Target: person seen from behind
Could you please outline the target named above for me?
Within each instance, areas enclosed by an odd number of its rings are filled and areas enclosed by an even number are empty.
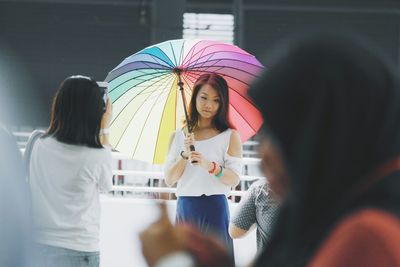
[[[92,78],[78,75],[69,77],[62,82],[55,96],[52,107],[50,125],[45,133],[34,132],[28,143],[28,152],[25,158],[28,163],[29,181],[32,203],[32,210],[35,229],[35,239],[38,244],[38,250],[44,266],[74,267],[83,266],[99,266],[100,201],[98,196],[100,191],[109,191],[112,186],[112,163],[111,150],[108,140],[108,128],[111,120],[112,106],[109,98],[105,104],[103,98],[104,92]]]

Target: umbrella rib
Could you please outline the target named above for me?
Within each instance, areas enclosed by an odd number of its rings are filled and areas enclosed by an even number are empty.
[[[146,73],[142,71],[139,69],[131,70],[132,71],[137,71],[141,73],[145,73],[145,75],[143,75],[136,77],[133,78],[125,81],[114,88],[110,92],[110,93],[127,82],[131,81],[129,80],[137,79],[137,78],[149,75],[154,75],[154,73]],[[161,70],[163,71],[158,71],[157,74],[161,72],[162,73],[160,76],[156,76],[159,77],[168,74],[169,74],[169,69],[168,72],[165,70]],[[152,67],[147,65],[144,61],[143,63],[145,64],[150,68],[148,69],[152,69]],[[116,101],[123,95],[121,95],[114,101]],[[148,79],[144,80],[142,81],[144,82],[148,80]],[[138,87],[138,85],[135,85],[135,87]],[[128,73],[127,71],[126,73]]]
[[[110,93],[123,84],[124,84],[132,80],[134,80],[138,78],[139,77],[136,77],[132,78],[128,80],[127,80],[120,84],[116,87],[115,86],[114,90],[110,91]],[[147,81],[148,81],[148,79],[146,80],[141,80],[141,82],[134,86],[135,87],[139,87],[139,85]],[[156,76],[156,78],[168,75],[170,74],[166,72],[167,73],[164,73],[158,76]],[[118,100],[123,94],[122,94],[114,100],[114,102]],[[127,90],[127,91],[131,90],[133,87],[132,87]],[[147,76],[145,75],[141,75],[143,76],[138,76],[140,77]],[[153,77],[154,79],[154,74]]]
[[[183,62],[184,65],[185,63],[185,62],[189,55],[191,52],[191,54],[188,60],[187,65],[190,65],[191,59],[197,54],[204,49],[207,48],[208,46],[205,47],[206,48],[201,49],[194,55],[195,49],[198,46],[202,43],[204,42],[202,41],[200,41],[198,42],[190,48],[189,53],[187,53]]]
[[[177,64],[175,52],[172,46],[172,42],[168,43],[170,44],[171,50],[173,54],[174,58],[175,66],[179,65]]]
[[[194,66],[197,66],[198,65],[198,61],[201,59],[197,59],[195,63],[194,64],[186,65],[188,66],[184,69],[191,69],[193,65]],[[200,63],[200,66],[204,66],[204,64],[208,62],[208,61],[212,56],[211,54],[206,61],[205,59],[204,61]]]
[[[110,80],[111,81],[112,81],[121,76],[125,74],[130,72],[137,71],[141,73],[145,73],[146,74],[142,76],[151,75],[155,74],[153,73],[146,73],[140,70],[150,69],[151,70],[157,70],[156,74],[157,73],[164,72],[168,72],[168,73],[172,70],[167,68],[163,69],[156,69],[152,66],[148,65],[148,63],[150,63],[155,64],[159,66],[166,67],[166,66],[158,64],[158,63],[143,61],[135,61],[142,63],[148,67],[149,68],[140,68],[142,69],[137,68],[132,70],[129,70],[117,76]],[[112,90],[109,92],[111,92],[126,82],[132,80],[130,79],[120,84]],[[127,64],[131,64],[136,62],[131,62]],[[141,76],[137,76],[139,77],[134,77],[136,78],[143,77]],[[127,66],[125,65],[123,66],[121,66],[121,68],[125,66]]]
[[[202,56],[208,46],[205,47],[197,52],[196,54],[200,53],[201,51],[201,53],[199,57],[199,58],[196,59],[194,64],[196,64],[198,61]],[[189,61],[188,66],[190,66],[191,61]],[[191,56],[191,59],[194,58],[195,55],[194,54],[192,58]]]
[[[251,103],[252,107],[253,106],[255,105],[250,101],[250,99],[240,93],[231,87],[229,87],[230,89],[236,93],[237,93],[237,95],[243,99],[245,101]]]
[[[149,63],[157,65],[161,67],[164,67],[164,69],[159,69],[166,71],[166,70],[170,70],[171,66],[169,65],[163,65],[157,62],[143,61],[134,61],[127,63],[118,68],[114,69],[110,72],[110,74],[115,72],[126,66],[130,64],[139,63],[137,62],[145,64],[150,68],[141,68],[144,69],[152,69],[156,70],[155,68],[150,66],[147,64],[145,63]],[[117,76],[112,78],[110,81],[111,81],[119,77],[124,74],[134,70],[139,70],[139,68],[135,68],[135,69],[124,72]],[[150,53],[149,55],[151,56]]]
[[[186,40],[183,40],[180,54],[179,59],[179,64],[176,64],[180,66],[183,62],[183,54],[186,42]]]
[[[142,70],[146,70],[144,69],[136,69],[133,71],[136,71],[143,74],[148,75],[154,75],[154,73],[158,74],[160,73],[165,74],[163,73],[168,73],[169,71],[170,70],[166,70],[154,69],[154,70],[158,71],[150,74]],[[148,66],[150,70],[150,68],[152,67]],[[146,69],[147,71],[147,68]]]
[[[143,133],[143,131],[145,127],[145,125],[146,125],[149,118],[152,110],[153,110],[161,96],[161,94],[159,94],[157,100],[156,100],[151,108],[150,112],[148,112],[145,122],[143,125],[144,125],[141,130],[139,135],[138,140],[140,140]],[[136,144],[134,150],[133,155],[135,155],[139,142],[136,142]],[[169,78],[172,79],[172,77]]]
[[[245,54],[240,52],[234,51],[226,51],[222,50],[220,51],[214,51],[200,56],[197,60],[198,61],[206,57],[211,55],[212,56],[219,53],[224,53],[237,54],[239,56],[244,56],[249,57],[258,61],[253,55],[249,54]],[[196,64],[196,63],[192,64],[187,64],[188,68],[189,67]],[[224,59],[231,59],[228,57],[224,57],[226,58],[221,58]],[[242,60],[239,61],[243,62],[247,62],[248,61]],[[250,62],[249,64],[251,64]]]
[[[254,134],[256,131],[246,118],[242,116],[241,113],[239,113],[237,109],[231,104],[229,104],[232,108],[233,109],[239,114],[240,114],[242,119],[246,122],[246,124],[253,130]]]
[[[195,46],[193,46],[183,58],[183,52],[182,52],[181,56],[182,56],[182,64],[185,64],[183,63],[187,60],[186,59],[189,55],[189,53],[193,50],[191,49]],[[186,44],[186,40],[184,40],[182,45],[183,47],[182,51],[184,50],[185,44]],[[198,43],[194,44],[197,45],[197,44]]]
[[[135,97],[131,99],[121,110],[113,120],[111,124],[113,124],[115,121],[122,113],[126,108],[135,98]],[[142,90],[142,92],[152,86],[156,83],[167,78],[169,78],[169,75],[158,80],[153,82],[154,83],[150,84]],[[120,139],[118,141],[116,145],[117,146],[118,146],[122,137],[126,131],[128,126],[129,126],[130,122],[129,122],[123,132]],[[137,111],[133,115],[131,121],[135,115]],[[143,105],[143,104],[145,101],[141,104]],[[150,96],[149,94],[148,99]]]
[[[148,65],[148,69],[154,69],[154,67],[149,65],[147,62],[143,62],[147,67]],[[171,68],[164,68],[166,69],[161,69],[164,71],[171,71]],[[138,70],[140,70],[139,68]]]
[[[129,81],[134,79],[138,79],[145,76],[159,74],[160,72],[163,76],[163,74],[167,74],[170,72],[166,70],[164,70],[160,71],[151,73],[147,73],[140,70],[142,69],[132,69],[134,70],[130,70],[116,77],[111,80],[110,81],[110,82],[123,75],[123,74],[127,74],[127,73],[136,71],[140,73],[143,73],[143,75],[140,75],[136,77],[134,77],[130,79],[126,80],[117,86],[110,90],[110,93],[125,83]]]
[[[207,68],[214,67],[215,64],[218,64],[216,63],[220,61],[217,61],[212,64],[214,65],[204,67],[204,65],[206,61],[205,62],[204,61],[200,67],[196,67],[199,69],[205,67],[203,68]],[[189,70],[191,70],[191,68],[186,68]]]
[[[194,49],[200,42],[196,43],[191,49],[192,53],[192,57],[191,58],[195,56],[200,53],[203,54],[205,50],[213,46],[219,46],[217,45],[228,46],[233,46],[228,44],[222,43],[216,43],[210,44],[204,47],[198,51],[193,55]],[[211,53],[225,52],[229,52],[241,54],[241,55],[252,56],[252,55],[244,51],[242,52],[244,53],[233,51],[219,50]],[[189,60],[186,65],[190,66],[191,61]],[[200,55],[198,59],[196,61],[202,57],[203,55]],[[205,54],[204,56],[206,56],[209,54]]]
[[[190,72],[214,72],[220,75],[229,77],[236,80],[241,82],[247,85],[248,86],[250,86],[251,85],[235,77],[224,73],[220,73],[215,71],[201,70],[197,70],[192,69],[194,70],[190,70]],[[256,78],[259,76],[245,71],[242,71],[241,69],[229,67],[229,68],[229,69],[233,69],[236,70],[241,71],[255,78]],[[203,67],[207,69],[214,67],[221,69],[227,69],[228,67],[222,66],[212,66],[208,67]]]
[[[139,54],[145,54],[149,55],[154,58],[156,58],[165,63],[170,67],[174,67],[169,64],[169,63],[158,57],[153,54],[151,54],[147,52],[143,52]],[[169,58],[165,52],[159,48],[157,47],[165,57],[169,59]]]
[[[172,66],[167,62],[156,56],[148,53],[144,53],[147,54],[152,57],[152,58],[157,59],[167,64],[166,68],[167,67],[173,68],[172,67],[174,66]],[[164,52],[163,53],[167,58],[169,58]]]
[[[231,61],[235,63],[236,62],[243,63],[254,67],[261,68],[265,68],[261,65],[258,65],[245,61],[232,58],[219,58],[221,59],[206,60],[203,62],[197,65],[191,65],[184,68],[187,69],[191,69],[198,68],[198,66],[203,67],[205,63],[209,63],[213,61],[215,61],[219,62],[223,60]],[[225,65],[223,66],[225,67],[229,67],[231,66]]]
[[[196,76],[191,73],[187,72],[185,72],[185,76],[188,76],[188,79],[191,81],[189,82],[195,83],[196,79]],[[192,77],[194,79],[189,79],[189,77]],[[185,77],[184,79],[186,80]]]
[[[164,91],[170,90],[167,88],[159,88],[161,89],[156,89],[150,92],[145,92],[147,93],[142,92],[138,93],[135,97],[139,95],[151,94],[155,92],[159,92],[162,93]],[[170,82],[166,82],[161,84],[157,87],[161,87],[161,85],[162,85]],[[144,101],[145,102],[149,101],[149,99],[151,98],[149,98]]]
[[[188,85],[189,89],[185,89],[184,87],[184,91],[188,93],[188,95],[192,96],[190,95],[192,95],[192,90],[190,90],[189,83],[187,82],[185,83]],[[185,75],[182,76],[185,81],[186,81]],[[194,82],[192,80],[189,81]]]
[[[192,57],[195,49],[193,48],[197,47],[197,44],[198,46],[200,42],[197,43],[191,47],[188,53],[187,53],[183,61],[182,60],[182,64],[185,64],[186,59],[189,57],[189,63],[190,61],[190,60]]]
[[[155,151],[157,149],[159,141],[159,136],[161,128],[161,123],[164,117],[166,108],[167,108],[167,105],[164,105],[164,106],[160,122],[160,126],[158,128],[157,134],[157,138],[155,147]],[[176,123],[176,106],[178,105],[175,105],[174,127],[175,129]],[[153,156],[153,162],[155,161],[156,153],[154,153]],[[177,90],[173,90],[175,91],[175,95],[177,95]],[[175,98],[175,103],[177,103],[177,98]],[[168,96],[166,101],[168,101]]]
[[[156,92],[159,92],[160,94],[164,91],[169,90],[165,88],[159,88],[161,89],[157,89],[150,91],[152,92],[141,92],[136,95],[135,98],[138,96],[150,95]],[[145,100],[143,101],[146,102],[152,99],[153,98],[149,98]],[[147,89],[143,90],[146,91],[146,90]]]
[[[129,123],[127,123],[125,128],[115,147],[117,147],[125,134],[125,133],[133,119],[138,111],[143,105],[146,101],[143,101],[139,107],[135,112],[129,121]],[[133,99],[124,107],[124,110],[127,106]],[[165,79],[166,79],[166,77],[162,78]],[[149,85],[149,87],[151,86],[153,85]],[[172,77],[167,77],[170,78]],[[150,95],[149,96],[150,98]]]

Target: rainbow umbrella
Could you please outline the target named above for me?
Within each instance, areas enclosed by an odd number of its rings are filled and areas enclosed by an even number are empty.
[[[261,115],[247,95],[249,84],[259,75],[263,68],[262,64],[252,55],[236,46],[215,41],[205,40],[181,40],[168,41],[148,47],[128,57],[124,60],[107,75],[106,80],[109,84],[109,95],[113,103],[113,117],[110,129],[110,143],[117,150],[135,159],[160,164],[164,162],[168,149],[170,135],[177,129],[182,127],[185,116],[185,99],[190,99],[192,85],[200,75],[206,73],[216,73],[222,76],[227,80],[229,88],[229,117],[230,121],[240,134],[243,141],[247,140],[257,132],[262,123]],[[181,95],[178,84],[182,80]]]

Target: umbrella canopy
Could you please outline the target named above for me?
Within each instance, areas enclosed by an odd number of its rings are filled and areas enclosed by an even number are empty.
[[[179,69],[184,88],[185,98],[190,99],[192,86],[198,77],[205,73],[217,73],[225,78],[229,87],[229,121],[239,132],[243,141],[247,140],[257,132],[262,123],[262,117],[246,94],[249,84],[259,75],[263,68],[262,64],[253,56],[236,46],[215,41],[205,40],[186,40],[182,39],[164,42],[144,49],[128,57],[124,60],[107,75],[106,80],[109,84],[109,95],[113,103],[113,117],[110,129],[110,143],[115,149],[136,159],[159,164],[164,162],[168,149],[170,135],[177,129],[182,127],[184,119],[184,112],[182,98],[178,89],[178,77],[175,69]]]

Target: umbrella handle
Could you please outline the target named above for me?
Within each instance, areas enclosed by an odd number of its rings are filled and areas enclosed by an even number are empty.
[[[194,145],[190,145],[189,149],[190,147],[190,151],[195,151],[195,149]],[[197,163],[197,161],[191,161],[191,163]]]

